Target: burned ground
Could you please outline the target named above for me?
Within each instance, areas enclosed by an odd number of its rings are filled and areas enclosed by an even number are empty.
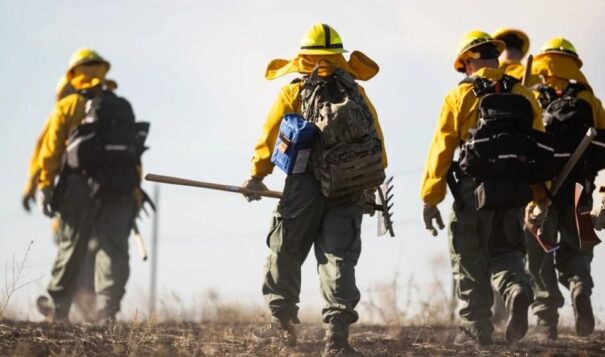
[[[253,323],[122,323],[109,327],[79,325],[61,326],[29,322],[12,322],[7,320],[0,322],[0,355],[29,356],[72,355],[82,356],[141,355],[169,356],[182,355],[219,356],[315,356],[321,354],[323,331],[320,325],[302,325],[299,329],[299,346],[292,349],[286,349],[276,345],[257,345],[249,338]],[[455,356],[482,355],[521,356],[531,355],[550,356],[568,355],[605,356],[605,331],[599,331],[589,338],[581,339],[573,336],[570,330],[563,329],[559,341],[551,343],[543,343],[530,331],[527,337],[515,346],[506,345],[500,332],[495,334],[496,345],[480,350],[469,347],[459,347],[451,344],[456,331],[455,327],[423,326],[392,327],[363,325],[355,325],[351,332],[352,344],[367,356]]]

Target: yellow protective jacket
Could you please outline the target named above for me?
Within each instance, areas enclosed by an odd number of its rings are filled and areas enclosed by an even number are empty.
[[[272,107],[263,126],[262,134],[255,147],[255,151],[252,161],[251,176],[262,177],[272,173],[274,166],[270,159],[278,136],[281,121],[285,114],[292,113],[301,114],[301,103],[299,94],[303,86],[302,82],[288,84],[283,87]],[[320,67],[319,76],[329,75],[335,67],[342,68],[357,79],[365,80],[374,76],[378,70],[377,66],[361,53],[356,51],[351,54],[351,59],[347,62],[342,55],[308,56],[299,55],[291,61],[283,60],[273,60],[269,65],[266,72],[266,79],[274,79],[293,72],[308,74],[312,72],[314,65],[321,60],[326,60],[333,65]],[[387,159],[383,136],[376,111],[362,87],[358,86],[360,93],[371,111],[378,136],[382,143],[383,155],[383,166],[387,168]],[[374,64],[374,70],[369,69]]]
[[[571,81],[587,85],[589,89],[579,93],[577,97],[589,103],[592,109],[595,126],[599,129],[605,129],[605,111],[601,102],[593,93],[592,88],[578,66],[577,62],[572,58],[566,56],[554,54],[544,54],[535,60],[532,69],[532,84],[541,83],[543,79],[546,84],[558,91],[564,91]],[[536,90],[534,93],[537,98],[539,94]]]
[[[473,93],[473,83],[462,83],[450,91],[445,98],[426,160],[422,180],[420,196],[424,204],[437,205],[445,198],[447,186],[446,177],[454,158],[454,153],[461,143],[467,140],[471,128],[475,127],[478,120],[477,108],[479,100]],[[533,128],[544,131],[541,115],[541,110],[531,91],[520,84],[516,84],[512,89],[512,93],[522,95],[530,101],[534,112]],[[503,74],[503,69],[483,68],[472,74],[493,81],[501,80]]]
[[[525,72],[525,66],[519,62],[515,61],[514,62],[510,61],[501,61],[500,64],[500,68],[503,69],[505,74],[513,77],[519,80],[522,80]]]
[[[38,185],[38,189],[54,186],[54,181],[61,168],[61,161],[66,148],[66,142],[71,131],[79,125],[86,115],[86,98],[78,94],[70,94],[56,103],[54,110],[48,119],[48,127],[43,139],[38,158],[38,164],[40,167],[40,173]]]
[[[54,186],[54,181],[61,168],[61,160],[66,148],[66,142],[71,131],[80,124],[86,113],[85,105],[87,100],[75,91],[101,85],[105,85],[105,77],[107,70],[105,67],[98,67],[94,73],[95,68],[86,68],[82,71],[76,71],[70,78],[70,83],[74,90],[74,92],[65,96],[57,102],[53,111],[47,121],[47,127],[41,143],[37,161],[40,171],[38,182],[38,189]]]
[[[29,196],[33,196],[37,187],[41,168],[40,167],[38,159],[43,141],[49,126],[49,119],[44,124],[44,125],[36,141],[33,152],[31,156],[28,171],[28,177],[24,189],[24,195]],[[60,100],[66,96],[75,93],[76,91],[69,80],[67,76],[62,76],[58,83],[55,91],[56,101]]]

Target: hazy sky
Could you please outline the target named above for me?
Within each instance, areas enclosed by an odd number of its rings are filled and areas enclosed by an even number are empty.
[[[26,306],[44,291],[56,249],[49,235],[49,221],[37,211],[28,215],[20,208],[20,198],[34,141],[53,105],[54,89],[73,51],[86,45],[97,50],[113,64],[108,77],[119,81],[118,93],[131,100],[138,118],[152,123],[144,165],[145,171],[239,185],[249,174],[249,161],[266,115],[281,86],[287,84],[294,76],[269,82],[263,79],[266,66],[273,57],[290,58],[295,55],[302,34],[315,22],[329,23],[339,32],[348,50],[362,50],[381,66],[380,74],[364,85],[379,113],[390,160],[389,174],[395,175],[396,195],[395,238],[375,238],[375,219],[364,219],[362,256],[356,272],[364,303],[367,288],[392,281],[398,271],[401,286],[412,276],[419,285],[431,283],[436,278],[449,287],[449,264],[438,258],[447,254],[447,239],[444,231],[435,239],[424,231],[418,194],[422,166],[444,94],[462,78],[452,67],[458,38],[466,31],[477,28],[492,31],[501,26],[518,27],[530,34],[534,53],[548,37],[562,35],[573,41],[585,64],[583,69],[598,95],[605,95],[605,70],[600,66],[605,56],[605,47],[597,34],[604,33],[605,2],[596,0],[569,0],[488,2],[480,1],[270,1],[107,1],[99,2],[0,0],[1,79],[0,84],[0,167],[4,176],[0,191],[0,260],[23,253],[30,239],[36,243],[27,265],[27,278],[44,277],[18,294],[15,306],[35,316]],[[213,288],[228,299],[246,304],[262,304],[260,289],[262,268],[268,251],[265,241],[275,200],[268,199],[250,204],[238,195],[184,187],[162,186],[161,191],[160,254],[159,285],[161,294],[177,293],[188,305]],[[123,310],[130,312],[146,308],[149,263],[141,263],[132,244],[131,274]],[[320,305],[314,258],[310,255],[303,274],[303,309]],[[597,286],[594,301],[598,312],[603,313],[605,255],[601,246],[597,247],[593,269]],[[284,175],[277,170],[265,182],[275,190],[282,188]],[[149,219],[140,223],[149,247]],[[444,214],[449,215],[451,199],[439,206]],[[150,192],[153,185],[143,184]]]

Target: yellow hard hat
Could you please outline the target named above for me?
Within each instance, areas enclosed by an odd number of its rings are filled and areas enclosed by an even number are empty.
[[[464,60],[468,58],[472,50],[482,45],[489,43],[493,44],[498,52],[501,54],[505,47],[505,43],[503,41],[494,39],[488,34],[479,30],[475,30],[465,33],[459,42],[457,50],[457,56],[453,67],[460,72],[464,72],[465,65]]]
[[[569,41],[562,37],[554,37],[545,42],[541,49],[541,52],[535,57],[536,59],[545,55],[552,54],[557,54],[571,57],[575,60],[579,68],[581,68],[583,63],[579,57],[578,53],[573,44]]]
[[[529,49],[530,43],[529,37],[523,32],[519,30],[507,28],[499,28],[492,34],[492,38],[502,40],[506,42],[506,37],[511,36],[511,35],[517,37],[521,42],[521,51],[524,57],[526,55]]]
[[[306,32],[301,41],[299,54],[308,55],[319,55],[340,54],[346,52],[343,47],[343,44],[340,36],[330,25],[318,23],[314,25]]]
[[[107,67],[107,72],[110,68],[110,63],[101,56],[95,51],[89,48],[82,48],[76,51],[75,51],[69,61],[67,73],[71,72],[76,66],[91,62],[99,62]]]

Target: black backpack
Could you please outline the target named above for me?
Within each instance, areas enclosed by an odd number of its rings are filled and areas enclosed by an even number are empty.
[[[588,129],[594,126],[594,118],[591,104],[577,97],[580,92],[590,89],[583,84],[572,82],[562,91],[558,91],[544,84],[540,84],[531,88],[539,93],[538,99],[543,110],[543,119],[546,131],[552,136],[555,153],[554,177],[560,172],[585,135]],[[593,191],[586,185],[591,185],[599,169],[605,168],[605,146],[603,142],[605,138],[605,132],[599,129],[597,136],[572,171],[555,197],[555,202],[573,203],[575,183],[579,182],[586,187],[586,194]]]
[[[69,135],[64,161],[64,170],[80,172],[88,177],[92,196],[102,198],[115,197],[130,194],[140,185],[140,177],[138,170],[143,152],[147,149],[144,144],[149,130],[149,122],[136,122],[134,113],[130,104],[126,99],[119,97],[111,91],[103,90],[99,95],[89,91],[80,92],[87,100],[86,116],[81,123]]]
[[[500,81],[492,82],[482,77],[472,77],[465,79],[464,83],[473,83],[473,93],[479,98],[478,111],[478,121],[475,128],[470,129],[467,141],[461,144],[459,165],[463,173],[474,178],[478,185],[475,193],[477,209],[502,209],[523,207],[533,198],[529,184],[544,182],[552,177],[553,151],[548,135],[532,128],[534,115],[531,103],[523,96],[511,93],[513,87],[519,82],[515,78],[505,75]]]

